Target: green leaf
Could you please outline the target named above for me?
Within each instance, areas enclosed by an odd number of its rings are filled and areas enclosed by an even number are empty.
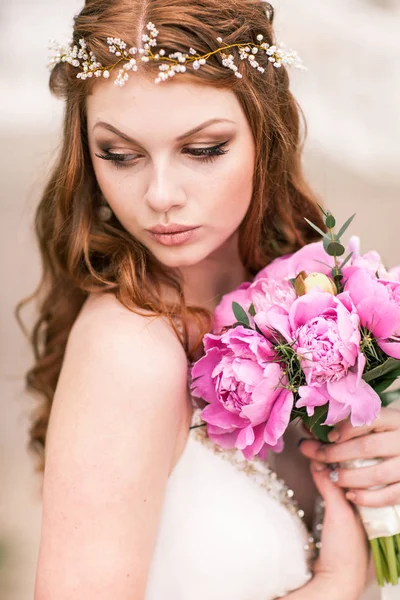
[[[329,442],[328,435],[333,428],[327,425],[322,425],[323,421],[325,421],[328,411],[328,405],[327,404],[315,408],[314,413],[311,417],[304,415],[301,417],[303,421],[308,428],[320,441],[325,442]]]
[[[242,307],[241,305],[236,302],[232,302],[232,309],[235,317],[239,323],[243,324],[249,328],[250,324],[248,316],[246,312]]]
[[[400,375],[400,369],[399,372],[394,371],[386,376],[376,380],[371,384],[371,386],[379,395],[383,392],[389,387],[397,380]]]
[[[236,321],[230,328],[235,328],[240,326],[241,327],[248,329],[252,329],[253,328],[249,325],[244,324],[246,323]]]
[[[325,216],[327,216],[327,214],[324,209],[319,203],[318,206],[321,211],[324,215]]]
[[[367,383],[380,378],[384,375],[393,371],[400,371],[400,360],[393,358],[388,358],[385,362],[371,370],[363,374],[363,378]]]
[[[352,253],[354,252],[350,253],[344,261],[345,262],[341,263],[340,268],[341,269],[347,264],[352,257],[354,253]]]
[[[381,399],[383,407],[384,406],[389,406],[391,403],[400,399],[400,389],[396,390],[380,393],[379,395]]]
[[[255,308],[253,303],[252,303],[249,308],[248,312],[253,318],[256,314]]]
[[[327,234],[320,229],[320,228],[315,225],[310,221],[306,218],[304,218],[307,223],[315,230],[319,233],[325,238],[330,239]]]
[[[332,229],[335,227],[336,223],[336,221],[332,214],[328,214],[325,221],[326,226],[330,229]]]
[[[352,222],[354,218],[356,215],[356,213],[349,218],[341,228],[338,233],[337,235],[339,239],[342,237],[342,236],[346,231]]]
[[[332,265],[330,265],[326,263],[324,263],[324,262],[317,259],[314,259],[316,263],[317,262],[321,264],[330,269],[332,269]]]
[[[345,249],[342,245],[335,241],[331,241],[327,246],[326,251],[330,256],[341,256],[345,253]]]

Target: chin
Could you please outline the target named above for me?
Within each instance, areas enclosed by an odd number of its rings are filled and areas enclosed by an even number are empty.
[[[184,246],[168,249],[155,250],[149,247],[149,249],[158,261],[165,266],[171,268],[187,268],[198,264],[208,257],[212,253],[214,249],[199,248],[198,246],[194,245],[192,247],[188,246]]]

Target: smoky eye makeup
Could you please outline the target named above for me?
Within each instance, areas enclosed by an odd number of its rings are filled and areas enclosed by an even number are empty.
[[[229,150],[227,146],[230,140],[225,141],[211,146],[200,146],[196,147],[186,146],[182,149],[182,154],[186,154],[192,157],[199,162],[213,162],[220,156],[226,154]],[[102,154],[95,153],[95,156],[111,163],[118,168],[126,168],[133,165],[135,162],[135,158],[139,155],[128,153],[122,153],[110,152],[109,148],[113,146],[110,143],[109,147],[104,149]]]

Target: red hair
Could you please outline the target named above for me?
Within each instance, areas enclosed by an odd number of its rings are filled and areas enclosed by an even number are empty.
[[[20,310],[31,298],[37,299],[39,314],[30,336],[36,362],[26,375],[27,390],[38,393],[40,400],[33,413],[30,431],[30,447],[41,456],[39,469],[43,469],[46,434],[53,399],[70,330],[89,292],[113,292],[120,302],[132,311],[149,310],[158,315],[181,318],[185,331],[189,319],[196,319],[200,327],[199,340],[210,324],[210,315],[202,309],[186,305],[179,274],[157,262],[147,249],[129,234],[114,216],[107,224],[99,220],[97,210],[100,205],[100,192],[89,155],[84,101],[95,83],[92,78],[85,81],[76,78],[77,70],[66,62],[56,65],[50,76],[50,91],[65,100],[65,108],[62,145],[37,209],[35,224],[43,265],[43,276],[36,292],[17,306],[17,316],[21,323]],[[178,77],[193,77],[202,84],[235,91],[253,132],[257,161],[254,172],[253,197],[247,214],[239,230],[240,257],[245,267],[254,274],[276,257],[291,252],[316,239],[316,234],[304,221],[305,216],[325,230],[314,196],[304,178],[301,165],[301,123],[306,128],[303,114],[291,92],[286,68],[275,69],[261,54],[256,58],[266,70],[262,75],[245,61],[236,61],[244,78],[239,79],[221,63],[221,59],[217,53],[196,73],[177,74]],[[220,36],[229,44],[257,41],[256,37],[260,32],[267,43],[274,44],[273,8],[259,0],[206,0],[198,2],[154,0],[150,3],[143,0],[87,0],[83,9],[74,19],[74,44],[83,37],[100,62],[105,65],[111,61],[106,41],[109,36],[122,38],[129,46],[139,46],[143,27],[150,20],[159,29],[158,43],[169,52],[195,47],[202,54],[216,49],[215,37]],[[175,289],[177,300],[174,305],[166,305],[160,297],[160,283]],[[139,66],[151,75],[159,70],[155,60]],[[189,357],[194,349],[187,346],[186,332],[183,341]]]

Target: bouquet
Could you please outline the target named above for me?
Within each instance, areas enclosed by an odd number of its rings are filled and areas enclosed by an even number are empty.
[[[257,456],[265,460],[268,449],[279,452],[283,449],[283,436],[291,421],[301,419],[317,439],[329,443],[327,435],[335,424],[349,417],[353,426],[370,425],[377,417],[382,404],[386,405],[393,395],[388,389],[400,375],[400,267],[387,271],[375,250],[361,256],[358,237],[352,237],[348,245],[348,256],[341,239],[353,220],[354,214],[336,234],[334,216],[320,207],[324,215],[327,232],[323,231],[308,220],[309,224],[321,234],[322,241],[306,245],[296,253],[278,258],[258,273],[253,282],[247,282],[223,298],[214,315],[213,330],[203,338],[205,354],[192,368],[192,391],[195,396],[203,398],[207,403],[201,414],[210,438],[224,449],[237,448],[250,460]],[[372,548],[379,585],[383,586],[387,581],[396,586],[400,575],[400,506],[380,508],[358,507]],[[371,460],[346,461],[345,467],[370,466]]]

